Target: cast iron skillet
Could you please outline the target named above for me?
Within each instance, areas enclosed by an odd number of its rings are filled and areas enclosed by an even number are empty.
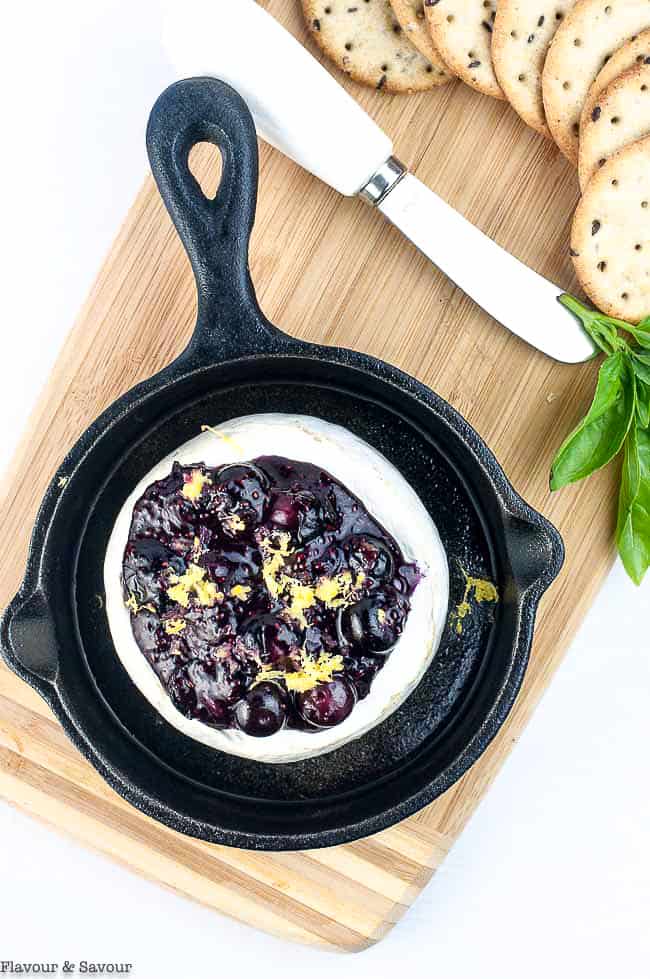
[[[35,525],[25,580],[1,621],[2,652],[10,667],[44,697],[73,741],[113,788],[145,813],[186,834],[239,847],[288,850],[338,844],[384,829],[429,803],[459,778],[484,750],[505,719],[521,683],[529,653],[538,601],[563,564],[563,545],[556,530],[517,496],[485,443],[449,405],[416,380],[365,354],[299,342],[277,330],[260,312],[249,276],[247,256],[256,203],[257,147],[252,117],[236,92],[214,79],[198,78],[175,83],[159,97],[150,118],[146,142],[155,179],[191,260],[198,289],[198,320],[190,344],[172,364],[119,399],[94,422],[70,452],[49,487]],[[399,710],[365,736],[324,756],[288,765],[268,765],[215,752],[178,733],[152,709],[127,677],[113,649],[104,609],[103,560],[108,537],[123,500],[155,462],[198,433],[200,425],[267,410],[307,413],[348,427],[386,455],[413,485],[438,525],[449,557],[451,576],[450,622],[439,651],[423,680]],[[188,167],[188,151],[200,140],[217,144],[223,156],[223,178],[215,201],[204,197]],[[496,581],[501,599],[496,606],[476,604],[458,634],[452,610],[464,598],[463,570]]]

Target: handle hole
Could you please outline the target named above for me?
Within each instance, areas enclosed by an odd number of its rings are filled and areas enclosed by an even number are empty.
[[[223,161],[219,148],[210,142],[202,141],[194,145],[189,152],[188,165],[191,172],[197,181],[203,193],[207,199],[212,200],[216,198],[221,181]]]

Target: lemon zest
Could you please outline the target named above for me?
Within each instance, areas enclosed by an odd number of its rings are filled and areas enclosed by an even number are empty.
[[[329,608],[339,608],[350,604],[356,600],[356,594],[365,579],[363,574],[359,573],[354,580],[349,570],[332,577],[322,577],[314,586],[308,585],[283,571],[286,561],[293,553],[290,534],[286,532],[280,532],[273,537],[264,539],[259,542],[263,560],[262,575],[264,583],[270,595],[277,600],[284,596],[285,612],[304,627],[308,625],[304,612],[320,601]]]
[[[205,485],[211,485],[213,481],[199,469],[192,470],[192,476],[190,480],[184,483],[182,494],[187,500],[195,501],[199,499]]]
[[[241,454],[243,453],[242,447],[240,445],[233,437],[219,431],[215,428],[204,423],[201,427],[201,432],[209,432],[226,443],[229,444]]]
[[[272,538],[263,538],[259,543],[263,560],[262,575],[266,587],[273,598],[278,598],[282,590],[282,586],[276,577],[285,563],[285,559],[292,554],[290,534],[282,532],[277,534]]]
[[[267,680],[283,680],[288,690],[296,692],[305,692],[315,687],[320,683],[326,683],[331,681],[335,672],[343,671],[343,659],[341,655],[331,655],[325,652],[321,652],[318,659],[314,659],[302,649],[300,659],[300,669],[293,672],[273,669],[270,664],[263,664],[256,678],[255,683]]]
[[[465,588],[463,598],[452,615],[455,620],[455,631],[460,636],[463,631],[463,620],[472,612],[471,597],[478,604],[485,602],[495,603],[499,601],[498,591],[494,583],[488,580],[471,576],[461,567],[461,571],[465,579]]]
[[[252,590],[251,586],[240,585],[242,584],[237,584],[231,588],[230,595],[235,598],[238,598],[244,601],[247,600]]]
[[[167,588],[167,594],[171,601],[176,602],[186,609],[189,605],[191,596],[195,595],[200,605],[210,607],[224,598],[223,592],[218,591],[215,583],[205,580],[206,570],[194,563],[190,563],[186,572],[182,575],[172,574],[169,578],[170,587]]]
[[[234,513],[229,516],[223,521],[229,531],[233,533],[246,530],[246,525],[243,519],[238,514]]]
[[[315,590],[316,598],[323,602],[328,608],[338,608],[349,604],[356,599],[356,593],[362,586],[365,580],[365,575],[359,572],[354,580],[350,571],[344,571],[330,578],[323,576]]]
[[[169,635],[179,635],[186,627],[186,622],[182,619],[177,618],[168,620],[165,622],[164,627],[165,632]]]
[[[135,595],[132,593],[130,593],[128,600],[125,601],[125,606],[129,609],[135,614],[137,614],[139,607]]]
[[[139,605],[135,596],[131,591],[128,600],[125,601],[125,606],[134,614],[138,614],[140,611],[145,610],[155,613],[156,611],[155,607],[150,603]]]

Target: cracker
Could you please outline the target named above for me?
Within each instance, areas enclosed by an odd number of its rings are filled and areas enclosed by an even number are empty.
[[[408,38],[423,55],[436,67],[446,68],[442,59],[435,46],[426,22],[424,7],[424,0],[390,0],[394,15]],[[447,81],[452,81],[453,75],[447,70]]]
[[[389,0],[302,0],[304,13],[313,37],[328,58],[359,83],[392,93],[424,91],[449,81],[449,74],[439,61],[435,65],[422,55],[410,41],[394,16]]]
[[[491,54],[491,44],[493,24],[496,13],[496,0],[425,0],[425,12],[434,43],[450,70],[472,87],[482,93],[500,99],[505,98],[493,70]]]
[[[526,124],[542,135],[550,138],[550,132],[546,123],[542,95],[541,77],[548,47],[560,23],[574,5],[575,0],[499,0],[492,38],[492,58],[497,79],[507,99]]]
[[[623,44],[650,26],[650,3],[646,0],[579,0],[561,23],[549,48],[542,76],[542,89],[547,124],[556,143],[571,162],[577,164],[580,115],[591,85],[607,59]]]
[[[574,216],[571,237],[571,251],[577,277],[583,289],[596,306],[609,315],[636,323],[650,313],[650,136],[620,150],[599,169],[588,183]]]
[[[579,174],[580,186],[584,190],[593,173],[620,149],[650,134],[650,56],[645,63],[633,66],[609,84],[601,94],[593,108],[590,118],[581,127],[579,151]]]
[[[645,58],[650,57],[650,30],[640,32],[638,36],[623,45],[608,59],[591,86],[581,114],[580,126],[581,130],[585,122],[591,115],[600,94],[614,79],[635,65],[643,62]]]

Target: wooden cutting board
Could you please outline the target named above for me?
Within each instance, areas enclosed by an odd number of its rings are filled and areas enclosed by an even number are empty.
[[[387,933],[430,879],[486,791],[543,692],[613,560],[616,472],[608,471],[551,498],[547,473],[554,450],[587,406],[593,388],[596,366],[561,367],[533,351],[492,321],[426,261],[378,215],[359,202],[341,198],[266,146],[262,146],[258,219],[251,249],[251,267],[262,307],[273,322],[300,338],[353,347],[390,361],[431,386],[464,414],[491,446],[518,491],[558,526],[568,547],[565,570],[542,604],[530,667],[513,713],[490,748],[459,783],[421,813],[370,839],[326,850],[289,854],[264,854],[228,849],[185,838],[143,816],[116,796],[72,747],[40,698],[5,668],[0,666],[0,794],[24,810],[140,873],[224,913],[286,938],[345,951],[361,950]],[[36,407],[2,489],[0,536],[4,543],[0,603],[4,606],[18,587],[23,572],[30,529],[43,491],[66,451],[96,415],[117,396],[170,361],[188,340],[196,310],[191,271],[152,182],[148,177],[121,230]],[[396,152],[434,190],[519,258],[566,287],[575,289],[568,253],[568,228],[578,192],[575,174],[554,147],[525,128],[504,104],[480,96],[459,84],[418,96],[393,97],[349,85],[351,92],[395,139]],[[270,0],[265,5],[309,46],[296,4]],[[214,155],[200,148],[194,164],[201,179],[215,178]]]

